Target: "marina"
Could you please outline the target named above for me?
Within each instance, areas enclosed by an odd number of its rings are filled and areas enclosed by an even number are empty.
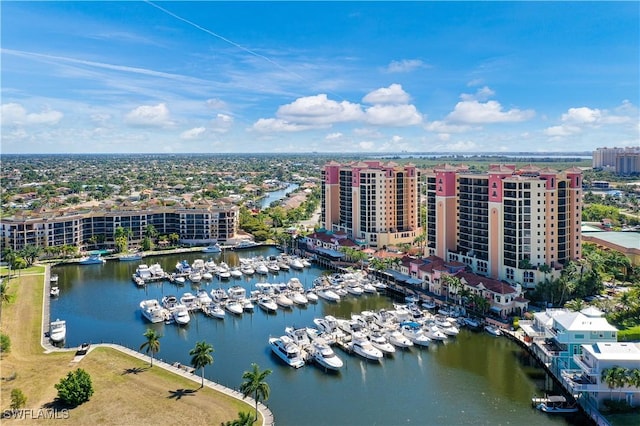
[[[581,423],[564,417],[551,416],[531,407],[531,395],[552,392],[544,373],[520,347],[508,339],[461,327],[456,337],[421,348],[410,345],[396,332],[394,336],[397,342],[405,341],[406,348],[396,347],[396,352],[377,361],[369,361],[334,344],[332,352],[342,363],[342,367],[323,368],[315,361],[311,360],[318,368],[292,368],[273,352],[268,341],[286,335],[286,329],[319,329],[313,319],[354,321],[352,314],[364,316],[374,313],[381,317],[405,304],[405,300],[395,300],[381,293],[346,294],[336,303],[322,299],[284,309],[278,306],[272,312],[259,308],[237,315],[228,313],[221,319],[196,310],[189,312],[190,322],[182,327],[170,321],[151,322],[141,314],[141,302],[173,296],[178,300],[188,292],[200,299],[201,289],[213,300],[212,291],[235,289],[238,295],[252,296],[252,292],[270,287],[272,291],[296,278],[306,295],[324,271],[316,266],[264,275],[242,275],[240,279],[200,281],[196,284],[186,281],[182,287],[167,280],[149,282],[142,286],[132,285],[130,278],[138,266],[137,262],[108,262],[101,268],[68,265],[54,268],[52,272],[58,275],[61,296],[51,300],[51,318],[64,318],[67,326],[66,346],[75,347],[83,343],[117,343],[133,349],[140,348],[146,328],[153,328],[163,336],[157,357],[171,363],[189,364],[189,351],[197,341],[205,340],[213,345],[215,365],[206,372],[207,378],[237,390],[243,373],[254,362],[273,371],[268,380],[272,390],[268,404],[279,424],[299,424],[302,417],[308,425],[339,424],[374,424],[423,423],[426,413],[438,424],[491,423],[558,424]],[[225,261],[231,268],[240,266],[240,258],[268,257],[280,254],[274,248],[263,247],[226,254]],[[204,257],[202,253],[148,257],[148,264],[158,263],[165,271],[173,271],[178,261],[186,260],[191,264]],[[289,403],[293,395],[306,401],[297,409]],[[219,264],[223,257],[214,255],[211,260]],[[347,349],[348,338],[341,343]]]

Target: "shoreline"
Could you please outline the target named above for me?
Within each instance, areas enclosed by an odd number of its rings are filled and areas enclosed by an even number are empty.
[[[45,269],[43,275],[43,291],[41,308],[40,343],[45,355],[56,352],[76,352],[78,348],[59,348],[53,345],[49,340],[47,336],[50,319],[50,296],[51,278],[50,265],[43,265]],[[103,343],[99,344],[91,344],[89,350],[84,354],[75,356],[72,361],[73,365],[81,362],[83,358],[92,352],[96,348],[109,348],[147,363],[149,356],[117,344]],[[244,398],[243,394],[235,390],[205,378],[204,381],[204,386],[212,390],[233,398],[247,405],[253,410],[256,405],[254,399],[250,397]],[[158,367],[174,375],[180,376],[191,381],[198,385],[202,383],[202,378],[193,372],[186,370],[178,365],[174,365],[158,359],[154,359],[153,365]],[[258,411],[262,419],[262,426],[271,426],[275,424],[275,420],[273,414],[269,408],[261,402],[258,402]]]

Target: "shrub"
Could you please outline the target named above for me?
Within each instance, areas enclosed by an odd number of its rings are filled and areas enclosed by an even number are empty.
[[[73,372],[69,372],[65,378],[61,379],[59,383],[54,386],[58,391],[58,399],[67,405],[75,407],[89,400],[94,392],[90,375],[85,370],[78,368]]]
[[[16,389],[12,389],[11,394],[11,404],[10,406],[12,410],[18,410],[22,408],[26,405],[27,398],[26,397],[20,389],[14,388]]]
[[[0,353],[6,353],[10,352],[11,346],[11,342],[9,336],[5,334],[1,333],[0,334]]]

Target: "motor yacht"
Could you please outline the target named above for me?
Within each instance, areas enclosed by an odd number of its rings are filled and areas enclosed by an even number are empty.
[[[146,319],[152,323],[157,323],[162,322],[166,320],[168,315],[168,311],[164,308],[160,304],[157,299],[150,299],[148,300],[144,300],[140,302],[140,309],[141,313]]]
[[[424,329],[424,333],[429,339],[437,341],[446,341],[448,338],[446,334],[442,332],[442,331],[438,326],[434,325],[425,325]]]
[[[293,307],[294,302],[288,297],[286,293],[278,293],[275,298],[275,302],[281,307],[287,309],[289,309]]]
[[[332,302],[339,302],[341,299],[341,297],[331,289],[327,288],[321,288],[323,289],[318,289],[316,293],[321,298],[327,301]]]
[[[229,270],[229,272],[230,276],[234,278],[241,278],[243,274],[243,272],[238,267],[234,267]]]
[[[243,312],[243,305],[239,302],[238,301],[229,299],[224,305],[223,307],[230,313],[234,314],[235,315],[241,315]]]
[[[318,299],[318,295],[312,290],[308,290],[305,295],[308,301],[312,303],[317,303],[319,298]]]
[[[212,301],[212,299],[206,290],[202,289],[200,289],[199,291],[198,289],[196,296],[201,307],[204,306],[209,305]]]
[[[60,343],[64,341],[66,337],[66,321],[58,319],[50,323],[49,336],[50,340],[55,343]]]
[[[284,335],[280,337],[269,338],[269,344],[273,352],[290,366],[295,368],[299,368],[305,365],[305,363],[301,349],[297,346],[289,336]]]
[[[299,291],[291,291],[288,295],[288,297],[292,300],[294,304],[302,306],[306,305],[310,302],[306,296],[303,292]]]
[[[383,354],[381,350],[375,348],[365,335],[360,332],[356,332],[352,334],[352,338],[348,345],[350,349],[358,355],[366,359],[374,361],[379,361],[383,358]]]
[[[408,348],[413,346],[413,342],[407,337],[398,330],[392,330],[387,333],[387,337],[390,343],[395,346],[401,348]]]
[[[383,352],[383,354],[387,354],[389,355],[395,353],[396,351],[395,347],[389,342],[385,335],[378,331],[372,331],[368,336],[370,341],[373,346]]]
[[[172,311],[172,315],[175,322],[179,325],[187,325],[190,321],[190,317],[189,312],[186,306],[182,304],[178,303],[179,304],[175,305]]]
[[[278,306],[275,302],[270,296],[266,295],[263,295],[258,298],[257,302],[259,307],[265,311],[269,313],[273,313],[277,312]]]
[[[494,336],[500,336],[502,335],[502,331],[497,327],[492,325],[487,324],[484,328],[488,333]]]
[[[208,316],[214,317],[215,318],[222,319],[226,316],[225,311],[220,305],[220,304],[213,302],[210,303],[202,306],[202,309],[204,313]]]
[[[80,259],[79,264],[82,265],[103,264],[107,261],[106,260],[102,258],[100,254],[96,254],[94,253]]]
[[[304,266],[302,262],[299,258],[295,257],[291,257],[289,261],[289,265],[291,269],[300,270],[304,269]]]
[[[50,289],[50,296],[53,297],[58,297],[60,294],[60,290],[58,286],[52,286]]]
[[[285,327],[285,334],[291,338],[298,346],[304,349],[311,345],[311,340],[307,332],[306,328]]]
[[[257,263],[255,266],[255,273],[262,275],[266,275],[269,273],[269,269],[267,267],[264,263]]]
[[[309,349],[312,358],[317,364],[326,369],[336,371],[343,367],[344,363],[335,353],[328,343],[316,339],[311,345]]]
[[[198,300],[196,296],[189,292],[183,294],[180,298],[180,303],[184,305],[189,311],[194,310],[198,308],[197,300]]]
[[[401,325],[401,331],[407,338],[411,340],[414,345],[418,346],[427,347],[431,341],[429,337],[425,335],[419,323],[411,322],[402,322]]]
[[[166,309],[172,310],[179,302],[177,297],[174,295],[168,295],[163,297],[161,302],[162,306]]]
[[[221,253],[222,249],[219,244],[216,243],[203,248],[202,251],[204,253]]]
[[[210,293],[211,295],[212,300],[217,303],[222,303],[226,302],[229,298],[228,294],[227,293],[224,289],[220,288],[216,289],[212,289]]]

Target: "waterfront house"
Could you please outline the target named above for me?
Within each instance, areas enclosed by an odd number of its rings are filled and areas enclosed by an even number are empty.
[[[523,327],[524,333],[532,333],[533,340],[532,351],[549,367],[556,377],[560,377],[560,371],[565,370],[577,369],[579,367],[574,360],[574,355],[581,355],[583,345],[599,343],[611,343],[617,341],[617,329],[607,321],[602,312],[592,307],[588,307],[579,312],[573,312],[566,310],[550,310],[540,313],[535,313],[533,324]]]
[[[561,374],[563,385],[573,393],[598,409],[602,408],[602,402],[607,399],[612,399],[618,401],[624,401],[631,406],[640,406],[640,389],[633,379],[640,370],[640,349],[635,343],[611,342],[600,342],[581,345],[581,353],[573,356],[577,369],[563,370]],[[610,380],[606,379],[607,373],[612,371],[616,373]]]

